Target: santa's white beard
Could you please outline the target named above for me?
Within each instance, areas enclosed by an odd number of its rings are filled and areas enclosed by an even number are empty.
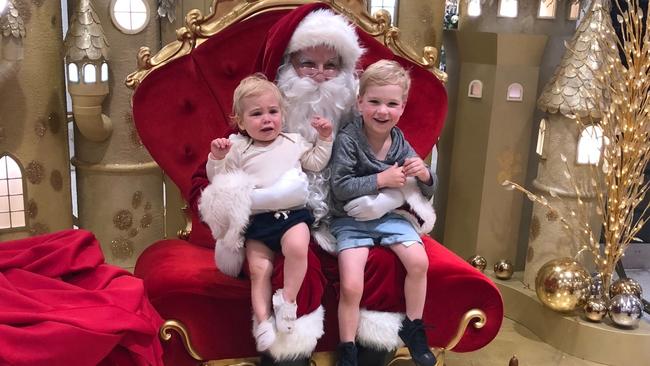
[[[352,116],[351,110],[356,100],[357,82],[353,74],[348,71],[341,71],[337,77],[324,82],[318,83],[308,77],[299,77],[291,64],[284,64],[278,72],[277,83],[285,98],[286,108],[284,123],[284,131],[292,133],[299,133],[310,142],[315,143],[318,136],[317,132],[310,124],[311,117],[317,115],[329,119],[333,125],[334,137],[342,123]],[[319,173],[306,172],[309,179],[309,191],[308,204],[316,220],[314,226],[318,226],[320,222],[329,212],[328,200],[330,172],[328,167]]]

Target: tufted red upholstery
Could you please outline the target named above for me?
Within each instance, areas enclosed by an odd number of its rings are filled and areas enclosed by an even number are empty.
[[[176,182],[187,202],[196,202],[201,188],[192,187],[192,174],[203,165],[212,139],[230,133],[226,123],[232,101],[232,92],[240,79],[254,71],[256,57],[271,27],[287,10],[264,13],[231,26],[203,43],[189,55],[180,58],[150,73],[137,89],[133,98],[133,115],[142,140],[162,169]],[[250,290],[248,281],[225,276],[216,270],[213,257],[213,240],[208,228],[200,222],[193,206],[193,231],[189,241],[167,240],[153,244],[139,257],[134,274],[142,277],[152,303],[164,318],[181,320],[187,325],[197,351],[206,359],[217,359],[252,356],[256,354],[251,332]],[[463,314],[473,308],[479,308],[488,314],[488,323],[481,330],[469,329],[455,351],[472,351],[485,345],[493,339],[500,327],[503,311],[501,297],[495,285],[479,272],[438,243],[427,237],[426,241],[430,262],[429,291],[424,320],[435,327],[428,333],[431,345],[444,346],[451,339]],[[381,58],[396,59],[410,69],[414,80],[408,104],[399,126],[419,154],[426,156],[439,136],[446,110],[446,94],[442,85],[432,74],[397,56],[360,30],[360,39],[368,50],[361,63],[361,68]],[[404,311],[404,301],[402,292],[391,292],[395,284],[402,284],[406,272],[394,255],[381,248],[371,250],[373,259],[368,266],[364,299],[376,305],[373,310]],[[315,249],[310,255],[310,269],[322,267],[322,272],[314,273],[313,293],[305,295],[312,301],[320,301],[320,294],[324,292],[322,301],[326,312],[325,335],[318,344],[317,350],[333,350],[338,341],[336,313],[338,276],[335,258]],[[171,365],[188,365],[193,363],[177,339],[165,345],[165,362]]]

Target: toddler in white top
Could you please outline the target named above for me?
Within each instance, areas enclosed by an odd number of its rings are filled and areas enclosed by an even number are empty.
[[[241,132],[226,138],[218,138],[212,141],[206,171],[210,181],[226,169],[226,157],[235,161],[243,171],[253,179],[254,188],[261,189],[271,186],[282,176],[293,170],[302,175],[302,169],[319,171],[327,166],[332,151],[332,125],[330,121],[317,115],[312,118],[311,125],[317,130],[319,137],[314,146],[299,134],[281,133],[284,111],[282,97],[278,88],[261,74],[255,74],[242,80],[234,92],[232,124]],[[296,298],[307,269],[307,255],[310,238],[309,226],[314,219],[305,207],[305,202],[293,202],[289,200],[284,210],[274,211],[254,209],[248,226],[244,234],[246,255],[250,273],[252,306],[255,319],[258,324],[254,331],[258,351],[265,351],[272,345],[276,337],[274,325],[281,332],[291,332],[297,309]],[[271,279],[274,254],[281,251],[284,256],[284,287],[272,295]],[[271,303],[275,316],[274,320],[271,310]]]

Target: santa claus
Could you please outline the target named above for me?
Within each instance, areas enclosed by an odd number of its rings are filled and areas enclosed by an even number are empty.
[[[357,67],[364,52],[355,29],[344,17],[337,15],[322,4],[310,4],[298,8],[284,16],[268,33],[264,48],[260,51],[257,68],[277,83],[285,98],[286,108],[284,127],[287,132],[299,133],[312,142],[316,140],[317,134],[308,121],[315,115],[332,121],[335,132],[351,118],[357,95]],[[324,277],[337,282],[338,274],[335,262],[336,244],[328,229],[329,173],[325,170],[319,173],[310,173],[307,179],[294,175],[288,175],[269,188],[253,189],[238,181],[221,179],[210,184],[203,192],[201,200],[208,206],[210,201],[223,208],[223,194],[235,191],[247,197],[232,202],[231,208],[211,210],[222,217],[209,214],[209,208],[202,217],[214,232],[221,232],[221,246],[218,238],[216,259],[218,267],[225,273],[236,275],[241,270],[243,258],[240,240],[238,246],[228,246],[223,239],[239,233],[251,209],[280,210],[286,208],[287,202],[307,202],[316,220],[312,230],[314,241],[319,247],[310,248],[309,269],[297,298],[298,316],[293,333],[280,333],[268,352],[274,361],[308,359],[323,331],[323,309],[319,302],[324,290]],[[400,262],[391,252],[373,249],[369,255],[366,270],[366,282],[356,343],[376,355],[394,350],[403,345],[398,333],[404,318],[403,273]],[[368,220],[380,217],[406,203],[404,193],[396,190],[383,190],[376,195],[357,198],[346,207],[349,215],[361,220]],[[422,203],[408,200],[418,217],[416,221],[425,233],[429,230],[436,218],[415,206]],[[273,279],[274,290],[282,287],[282,263],[280,258],[275,264]],[[389,280],[383,278],[387,270],[403,277]]]

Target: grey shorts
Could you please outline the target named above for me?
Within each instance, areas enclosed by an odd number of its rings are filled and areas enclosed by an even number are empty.
[[[420,235],[415,230],[410,222],[403,217],[397,214],[389,213],[378,219],[367,221],[358,221],[350,217],[333,218],[330,228],[331,232],[337,239],[337,251],[340,252],[346,249],[362,247],[370,247],[376,244],[387,246],[400,243],[410,243],[415,242],[422,243]]]

